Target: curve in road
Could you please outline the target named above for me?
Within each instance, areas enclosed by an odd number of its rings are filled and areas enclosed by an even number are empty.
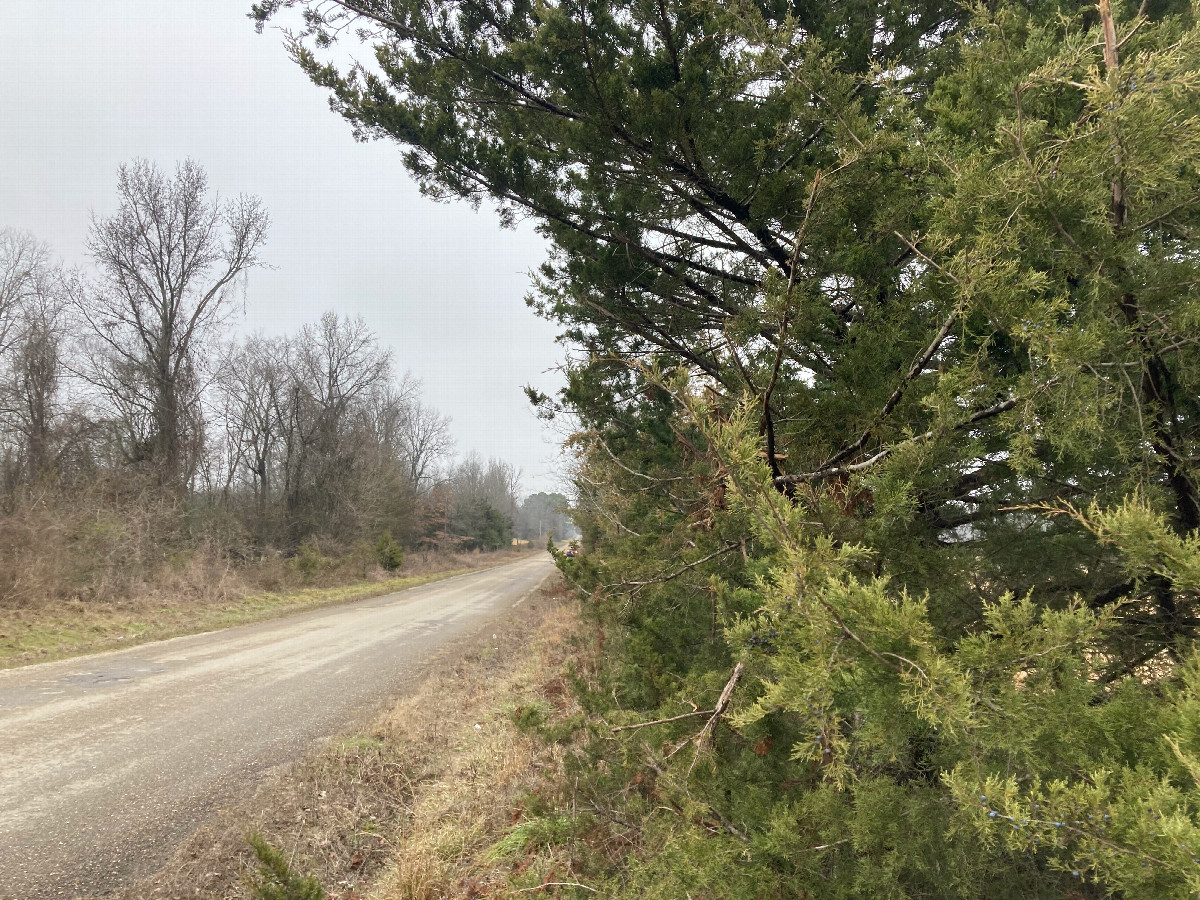
[[[154,870],[212,809],[242,793],[266,769],[297,758],[321,738],[346,732],[396,694],[420,664],[456,637],[466,635],[492,615],[522,601],[554,568],[548,553],[533,558],[369,600],[242,627],[186,637],[76,659],[0,671],[0,898],[11,900],[101,894]]]

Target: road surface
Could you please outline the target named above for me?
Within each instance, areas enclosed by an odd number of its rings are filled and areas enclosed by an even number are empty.
[[[549,555],[541,555],[386,596],[257,624],[148,644],[124,650],[0,672],[0,899],[15,900],[100,894],[154,871],[212,809],[246,792],[264,770],[298,757],[320,739],[351,730],[398,692],[421,663],[452,640],[476,631],[491,616],[518,603],[553,570]]]

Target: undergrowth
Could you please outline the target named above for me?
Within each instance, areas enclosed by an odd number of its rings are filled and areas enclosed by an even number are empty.
[[[253,850],[258,863],[258,870],[247,879],[247,886],[254,900],[325,900],[326,894],[319,881],[314,877],[295,873],[280,850],[270,844],[259,833],[253,832],[247,836],[247,842]]]
[[[87,591],[71,593],[47,579],[41,592],[16,602],[0,602],[0,669],[253,622],[304,609],[350,601],[399,590],[519,558],[524,551],[460,553],[416,552],[405,555],[402,566],[388,571],[372,562],[365,567],[358,556],[326,557],[319,567],[295,563],[295,559],[310,559],[306,554],[290,559],[275,555],[235,564],[210,548],[176,553],[134,578],[127,574],[110,578],[105,568],[92,573]],[[36,563],[22,577],[28,592],[39,577]],[[0,564],[0,572],[15,571]],[[373,560],[374,548],[366,548]]]

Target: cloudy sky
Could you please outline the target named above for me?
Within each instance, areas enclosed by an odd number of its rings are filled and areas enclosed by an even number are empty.
[[[0,28],[0,226],[31,231],[70,263],[85,263],[82,250],[92,211],[103,214],[115,209],[116,168],[134,157],[146,157],[168,170],[187,156],[199,161],[220,193],[260,195],[274,220],[265,257],[273,268],[252,273],[239,330],[286,333],[330,310],[362,316],[394,351],[398,366],[423,379],[426,399],[452,419],[458,449],[505,458],[523,470],[526,491],[560,488],[553,437],[539,426],[519,388],[528,382],[550,391],[560,383],[554,328],[524,307],[530,272],[542,258],[545,245],[529,225],[502,231],[493,212],[423,199],[404,171],[396,145],[355,143],[345,122],[329,111],[324,93],[310,84],[285,54],[278,31],[257,34],[246,16],[251,0],[210,0],[166,3],[156,0],[3,0]]]

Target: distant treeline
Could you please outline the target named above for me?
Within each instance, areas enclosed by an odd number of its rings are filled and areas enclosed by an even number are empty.
[[[94,215],[86,247],[92,265],[72,271],[55,262],[51,250],[29,233],[0,230],[0,507],[10,528],[32,510],[93,508],[132,522],[135,509],[171,510],[168,527],[156,516],[154,532],[175,532],[171,547],[208,543],[234,559],[293,552],[310,540],[336,554],[386,534],[399,545],[447,550],[494,549],[564,528],[562,495],[536,495],[523,516],[517,471],[507,462],[470,455],[455,464],[449,420],[422,400],[419,380],[398,371],[392,354],[362,320],[330,313],[286,336],[231,337],[228,326],[269,230],[268,214],[254,197],[217,200],[202,169],[189,160],[168,175],[146,161],[135,161],[119,170],[117,209],[111,216]]]

